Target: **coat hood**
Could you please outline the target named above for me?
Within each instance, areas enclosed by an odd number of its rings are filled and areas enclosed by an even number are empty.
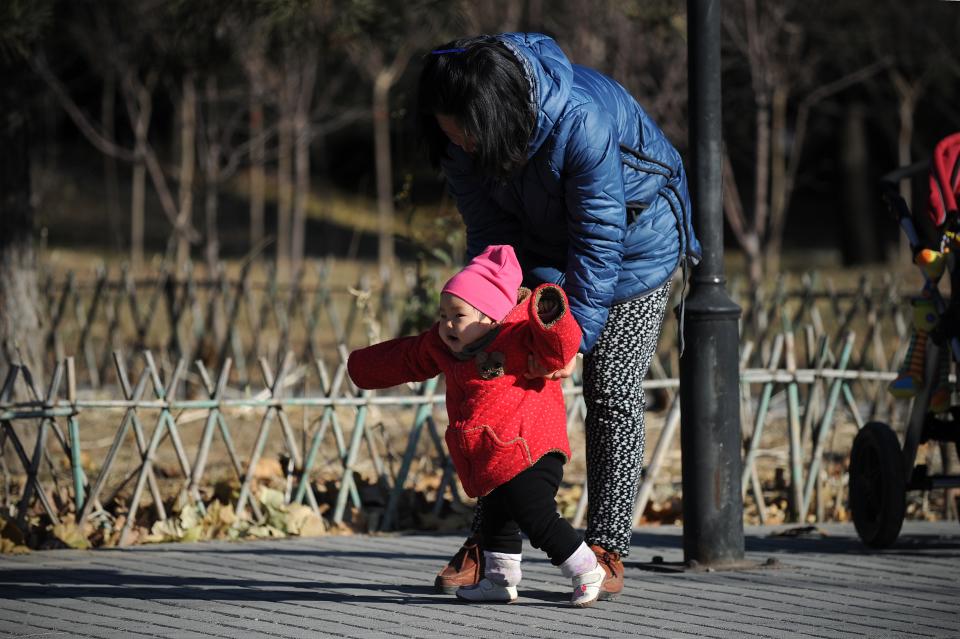
[[[536,127],[529,143],[527,157],[531,158],[539,149],[550,133],[566,105],[573,85],[573,69],[569,60],[552,38],[538,33],[509,33],[496,36],[521,62],[531,87],[530,101],[534,105],[536,113]]]

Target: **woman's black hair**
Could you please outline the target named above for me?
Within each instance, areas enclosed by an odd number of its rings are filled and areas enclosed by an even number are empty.
[[[435,115],[440,114],[455,117],[476,144],[472,154],[476,167],[482,174],[502,178],[508,177],[526,162],[528,145],[535,126],[536,114],[530,100],[530,84],[518,59],[503,43],[489,35],[475,38],[456,40],[437,47],[427,54],[419,79],[418,96],[418,113],[420,136],[435,167],[445,155],[449,140],[438,126]]]

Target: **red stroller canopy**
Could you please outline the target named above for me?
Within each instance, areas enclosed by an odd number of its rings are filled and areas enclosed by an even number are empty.
[[[928,205],[928,213],[931,219],[938,228],[946,222],[948,213],[957,213],[960,196],[960,132],[949,135],[942,139],[935,148],[930,171],[930,197]]]

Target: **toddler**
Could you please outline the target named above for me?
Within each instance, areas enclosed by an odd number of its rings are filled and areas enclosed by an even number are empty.
[[[555,498],[570,451],[566,430],[566,415],[560,381],[525,377],[531,355],[548,370],[560,369],[576,355],[582,334],[568,307],[563,289],[547,283],[532,291],[520,288],[522,273],[511,245],[488,247],[448,281],[442,289],[438,323],[421,335],[390,340],[350,353],[347,370],[357,386],[368,389],[384,388],[445,374],[449,424],[444,437],[465,492],[472,497],[485,497],[482,530],[485,576],[477,584],[460,587],[455,594],[462,600],[514,602],[521,577],[521,532],[573,581],[572,606],[584,607],[597,600],[605,574],[595,555],[569,523],[557,513]]]

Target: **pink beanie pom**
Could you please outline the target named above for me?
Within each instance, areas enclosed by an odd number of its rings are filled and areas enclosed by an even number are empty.
[[[509,245],[494,245],[488,247],[448,281],[443,287],[442,292],[451,294],[464,300],[495,321],[502,321],[517,302],[517,294],[522,281],[522,272],[513,248]]]

